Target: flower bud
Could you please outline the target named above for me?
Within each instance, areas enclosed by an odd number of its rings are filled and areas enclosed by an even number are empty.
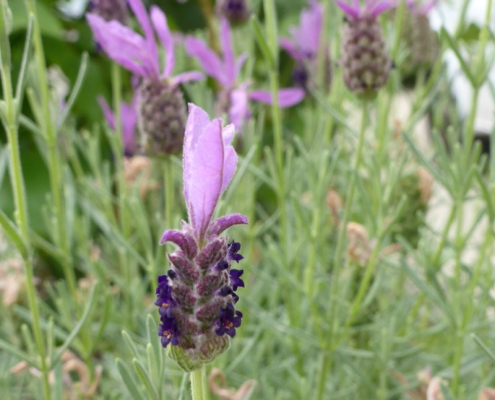
[[[129,18],[129,12],[126,0],[91,0],[89,4],[89,8],[91,12],[100,16],[106,21],[110,21],[115,20],[119,22],[124,25],[127,25]]]
[[[247,0],[218,0],[216,6],[216,10],[219,17],[223,17],[227,19],[232,25],[241,24],[245,23],[249,17],[251,13],[247,4]]]

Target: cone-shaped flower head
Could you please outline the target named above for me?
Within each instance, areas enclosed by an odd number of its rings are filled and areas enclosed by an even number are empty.
[[[309,5],[309,9],[303,10],[300,17],[300,22],[299,26],[290,28],[291,37],[283,37],[279,39],[280,46],[296,61],[296,66],[293,72],[293,80],[296,85],[306,88],[309,79],[313,76],[317,76],[317,63],[318,53],[320,49],[323,30],[323,8],[321,4],[315,0],[310,0]],[[331,64],[329,52],[325,52],[325,80],[326,86],[330,86],[331,74]]]
[[[408,55],[401,66],[401,73],[405,78],[415,76],[417,71],[421,69],[430,69],[434,63],[438,55],[439,47],[437,36],[431,27],[428,15],[438,1],[432,0],[421,2],[410,0],[406,0],[407,5],[401,29],[402,42],[406,47],[408,51]],[[397,5],[403,0],[397,0]]]
[[[251,13],[248,4],[248,0],[217,0],[216,5],[216,12],[220,18],[226,18],[233,25],[245,23],[249,17]]]
[[[235,292],[240,287],[245,287],[241,277],[243,270],[232,269],[232,263],[241,261],[243,257],[239,254],[240,244],[234,241],[228,242],[227,236],[219,236],[223,231],[236,224],[248,224],[247,218],[237,213],[212,220],[213,214],[220,197],[232,179],[237,166],[237,155],[231,144],[236,130],[232,124],[222,128],[221,119],[210,121],[209,116],[200,108],[190,103],[190,111],[185,133],[183,157],[184,183],[184,193],[190,223],[183,223],[182,230],[168,230],[162,235],[161,243],[172,242],[178,246],[177,250],[168,255],[171,268],[166,275],[159,277],[156,304],[159,308],[161,322],[159,332],[163,347],[168,347],[168,354],[186,371],[194,370],[211,361],[229,347],[229,337],[235,337],[236,330],[241,324],[242,313],[234,308],[239,297]]]
[[[138,120],[143,150],[150,155],[161,155],[180,151],[182,144],[186,115],[186,111],[182,93],[179,88],[180,84],[188,81],[202,79],[203,75],[198,72],[186,72],[175,76],[171,76],[174,65],[174,46],[173,39],[164,14],[158,7],[152,5],[149,17],[141,0],[128,0],[129,5],[134,13],[144,32],[144,37],[115,21],[107,22],[97,15],[91,13],[87,14],[87,19],[93,31],[96,41],[109,57],[141,78],[141,82],[138,88]],[[155,30],[165,50],[164,68],[161,72],[157,44],[155,40]]]
[[[136,138],[137,116],[137,100],[135,95],[130,103],[121,102],[120,108],[123,138],[122,136],[124,155],[130,157],[136,154],[138,150],[137,137]],[[116,129],[116,125],[115,116],[112,110],[104,98],[101,95],[98,99],[98,103],[99,103],[105,118],[110,128],[114,130]]]
[[[127,25],[129,18],[129,12],[127,4],[127,0],[90,0],[89,5],[89,10],[94,14],[98,15],[106,21],[110,21],[114,20],[119,22],[124,25]]]
[[[358,0],[352,0],[352,5],[342,0],[336,0],[337,5],[346,13],[346,24],[343,30],[341,58],[340,62],[343,72],[343,77],[347,87],[352,91],[365,96],[373,96],[380,87],[384,86],[388,78],[392,64],[389,54],[387,53],[381,26],[377,20],[378,16],[394,6],[393,1],[365,0],[365,6],[361,6]]]
[[[193,37],[187,37],[185,43],[186,50],[189,55],[198,59],[205,73],[219,82],[222,87],[217,100],[217,115],[227,113],[230,121],[238,130],[242,130],[242,126],[250,117],[248,100],[252,100],[267,104],[272,104],[272,96],[270,92],[261,90],[248,91],[251,82],[239,82],[239,74],[242,66],[247,57],[246,53],[236,59],[233,51],[231,30],[229,23],[225,18],[220,21],[220,39],[222,50],[222,59],[201,40]],[[297,88],[288,88],[279,90],[278,97],[279,107],[289,107],[298,103],[304,98],[304,90]]]

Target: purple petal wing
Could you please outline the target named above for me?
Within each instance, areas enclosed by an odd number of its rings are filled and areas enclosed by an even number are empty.
[[[124,154],[134,154],[136,150],[137,146],[136,139],[136,132],[137,118],[136,105],[134,101],[133,104],[122,103],[121,106],[122,124],[123,136]]]
[[[220,235],[224,231],[232,226],[242,224],[248,224],[248,218],[240,214],[229,214],[231,215],[224,216],[215,220],[212,224],[209,233],[212,235]]]
[[[98,96],[97,100],[104,115],[105,119],[107,122],[110,128],[114,130],[115,128],[115,119],[114,114],[112,110],[103,96]]]
[[[235,150],[232,146],[228,146],[224,148],[224,156],[223,173],[222,180],[221,193],[223,193],[227,187],[229,185],[236,170],[237,166],[238,157]]]
[[[220,23],[220,38],[224,63],[225,71],[227,82],[227,86],[230,86],[234,84],[236,80],[236,76],[235,59],[234,52],[232,46],[232,36],[230,27],[229,23],[227,19],[223,18]]]
[[[231,105],[228,112],[229,116],[229,121],[235,125],[236,129],[240,132],[244,123],[250,118],[250,114],[248,100],[247,85],[241,85],[241,87],[232,91],[230,95]]]
[[[184,184],[184,194],[186,202],[189,208],[189,196],[188,189],[191,178],[190,168],[191,164],[191,158],[200,136],[203,132],[205,128],[210,122],[208,114],[203,110],[190,102],[189,107],[189,115],[186,126],[185,133],[183,154]]]
[[[185,44],[186,51],[189,56],[197,58],[206,74],[214,78],[221,83],[225,87],[229,85],[225,74],[223,65],[219,57],[210,49],[207,46],[203,41],[192,37],[186,37]]]
[[[221,132],[222,132],[221,119],[216,119],[209,123],[199,137],[190,157],[188,188],[189,202],[188,213],[191,224],[197,238],[201,239],[204,235],[208,227],[220,196],[223,180],[224,154],[224,150]]]
[[[234,124],[230,124],[223,128],[222,133],[223,140],[224,146],[229,146],[232,142],[235,135],[235,126]]]
[[[142,28],[144,32],[146,40],[146,49],[150,55],[150,59],[152,60],[153,70],[157,77],[159,74],[158,51],[155,40],[154,32],[147,13],[146,9],[141,0],[127,0],[130,7],[134,13]]]
[[[356,18],[359,16],[360,12],[359,2],[358,2],[357,6],[355,1],[353,6],[341,0],[335,0],[336,4],[341,8],[344,13],[354,18]]]
[[[236,60],[235,65],[235,73],[236,81],[241,69],[244,63],[248,57],[248,53],[244,53]]]
[[[296,88],[280,89],[278,95],[278,100],[279,106],[283,108],[292,106],[298,103],[303,99],[305,95],[305,91],[302,89]],[[272,104],[273,100],[271,92],[262,90],[257,90],[249,93],[249,98],[256,101],[266,104]]]
[[[194,239],[189,235],[178,230],[168,230],[164,232],[160,241],[160,246],[167,242],[171,242],[175,244],[180,247],[183,252],[190,258],[194,258],[197,254],[197,245]]]
[[[394,7],[393,3],[389,1],[384,1],[386,2],[381,2],[375,5],[369,10],[370,14],[374,17],[378,17],[381,13],[385,12],[390,9]]]
[[[132,72],[136,74],[144,77],[148,76],[148,71],[154,67],[149,55],[146,51],[146,43],[143,37],[126,27],[115,21],[107,22],[97,15],[88,13],[86,17],[95,37],[96,41],[110,58]]]
[[[153,25],[163,45],[165,52],[165,64],[163,74],[164,77],[169,77],[173,71],[175,58],[174,49],[174,45],[173,38],[169,29],[165,15],[159,7],[152,6],[150,10],[150,14]]]
[[[198,71],[188,71],[190,72],[185,72],[177,75],[172,78],[171,81],[171,85],[173,86],[177,86],[187,82],[195,81],[200,80],[204,80],[205,78],[204,74]]]

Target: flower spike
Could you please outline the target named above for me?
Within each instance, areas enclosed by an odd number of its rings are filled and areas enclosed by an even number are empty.
[[[159,330],[162,346],[168,348],[168,354],[186,371],[194,370],[211,361],[228,348],[230,338],[234,337],[241,324],[242,313],[234,308],[239,298],[236,292],[239,287],[244,287],[244,281],[240,278],[244,271],[231,268],[233,262],[240,262],[244,257],[238,253],[242,245],[232,240],[229,244],[226,236],[218,236],[226,229],[237,224],[248,224],[247,218],[237,213],[212,220],[217,203],[234,175],[237,163],[237,156],[232,144],[235,132],[233,125],[222,127],[220,118],[210,121],[208,114],[194,104],[190,104],[183,151],[184,193],[190,223],[183,223],[182,230],[167,230],[159,243],[172,242],[179,248],[168,256],[171,270],[158,278],[157,299],[155,303],[159,308],[161,324]]]

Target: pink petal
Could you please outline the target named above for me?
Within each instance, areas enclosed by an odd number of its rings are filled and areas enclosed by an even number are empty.
[[[237,225],[243,224],[248,225],[248,218],[240,214],[229,214],[231,215],[224,216],[215,220],[212,224],[209,233],[213,236],[220,235],[224,231],[232,226]]]
[[[278,98],[278,105],[282,108],[290,107],[298,103],[303,99],[305,95],[305,90],[298,88],[279,89]],[[273,104],[272,92],[261,90],[257,90],[249,93],[249,99],[260,102],[266,104]]]
[[[359,2],[357,5],[355,4],[352,6],[341,0],[335,0],[336,4],[341,8],[344,13],[354,18],[355,18],[359,17],[360,11]]]
[[[235,135],[235,126],[234,124],[230,124],[228,125],[222,129],[222,134],[224,146],[229,146],[232,142]]]
[[[169,77],[171,74],[174,67],[174,45],[173,38],[169,29],[165,15],[160,8],[155,6],[151,6],[150,13],[152,22],[159,37],[163,45],[165,52],[165,65],[163,73],[163,77]]]
[[[173,86],[177,86],[187,82],[195,81],[200,80],[204,80],[205,78],[204,74],[198,71],[188,71],[190,72],[185,72],[177,75],[172,78],[171,79],[171,85]]]
[[[123,139],[124,150],[125,154],[134,154],[136,150],[137,146],[136,130],[137,120],[136,104],[132,104],[122,103],[121,108]]]
[[[197,254],[197,245],[193,237],[185,233],[178,230],[168,230],[164,232],[160,241],[160,246],[168,242],[172,242],[181,248],[181,249],[190,259],[194,258]]]
[[[224,151],[221,131],[222,133],[221,119],[215,119],[206,126],[200,135],[190,157],[188,188],[189,202],[188,213],[191,224],[197,238],[202,239],[210,223],[214,211],[220,196],[223,183]]]
[[[146,11],[146,9],[141,0],[128,0],[128,4],[134,13],[144,32],[146,40],[146,50],[149,52],[151,60],[153,61],[153,70],[157,77],[159,74],[158,51],[155,40],[154,33],[150,20]]]
[[[183,152],[184,194],[187,205],[189,209],[189,195],[188,191],[189,187],[189,183],[191,179],[190,166],[192,162],[191,158],[200,136],[205,128],[210,122],[208,114],[203,110],[190,102],[189,107],[189,115],[185,130],[184,147]]]
[[[374,6],[369,10],[370,14],[374,17],[378,17],[381,13],[385,12],[390,9],[394,6],[392,2],[386,1],[387,2],[382,2]]]
[[[236,128],[240,132],[245,121],[246,121],[250,118],[250,114],[248,102],[248,94],[246,88],[240,86],[240,88],[233,90],[230,95],[231,105],[228,112],[229,116],[229,120]]]
[[[88,13],[86,17],[95,37],[96,41],[103,50],[110,58],[135,74],[145,77],[149,75],[149,71],[153,71],[153,62],[149,54],[146,50],[146,43],[143,37],[116,21],[107,22],[96,14]]]
[[[185,47],[186,51],[189,56],[197,58],[206,74],[214,78],[218,81],[225,87],[227,87],[229,83],[224,72],[224,67],[220,59],[215,52],[208,48],[206,44],[201,40],[191,37],[187,37],[185,41]]]
[[[224,63],[226,78],[230,85],[234,83],[236,79],[234,57],[234,52],[232,46],[232,37],[229,23],[227,19],[222,18],[220,25],[220,38]]]
[[[228,146],[224,148],[224,156],[223,173],[221,191],[221,195],[230,183],[235,172],[236,171],[238,158],[235,150],[232,146]]]

